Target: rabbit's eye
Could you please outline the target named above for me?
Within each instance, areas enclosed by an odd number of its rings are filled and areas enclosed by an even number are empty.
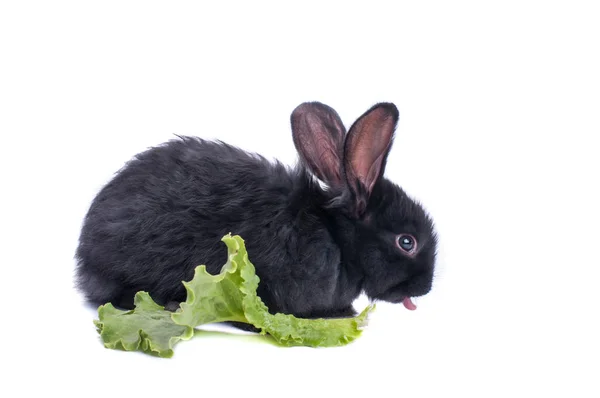
[[[416,251],[417,243],[413,236],[406,234],[402,234],[404,235],[399,235],[397,238],[397,246],[402,250],[408,253],[408,254],[412,254]]]

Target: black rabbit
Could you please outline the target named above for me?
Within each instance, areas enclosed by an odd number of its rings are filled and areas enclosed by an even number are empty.
[[[196,266],[206,263],[209,273],[217,274],[225,260],[225,247],[220,239],[229,232],[240,235],[244,240],[260,281],[258,293],[272,313],[281,312],[307,318],[348,316],[356,314],[351,304],[363,291],[372,299],[404,304],[409,309],[415,308],[410,298],[428,293],[432,287],[437,240],[432,221],[422,207],[397,186],[382,177],[399,116],[396,107],[388,102],[375,105],[354,123],[347,134],[338,114],[331,108],[317,101],[299,105],[291,115],[292,138],[302,161],[292,169],[224,143],[183,136],[137,155],[98,193],[85,218],[76,255],[78,286],[91,302],[99,304],[110,302],[121,308],[132,308],[134,292],[145,290],[160,304],[171,306],[185,300],[183,282],[191,279]]]

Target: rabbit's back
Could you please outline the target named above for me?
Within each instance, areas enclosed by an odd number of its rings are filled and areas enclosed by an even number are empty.
[[[325,267],[319,264],[339,264],[339,254],[327,230],[318,219],[299,215],[292,202],[303,196],[294,194],[301,188],[293,171],[281,165],[225,144],[184,137],[141,153],[129,162],[101,191],[93,202],[84,223],[77,252],[79,284],[89,299],[95,302],[111,302],[129,308],[133,294],[140,290],[149,291],[158,302],[185,300],[185,291],[181,282],[192,278],[195,266],[206,263],[209,273],[218,273],[226,258],[226,250],[220,239],[229,232],[240,235],[245,239],[249,253],[261,280],[259,291],[266,303],[277,310],[298,313],[311,313],[320,305],[330,308],[334,299],[335,281],[339,276],[336,266]],[[317,294],[298,286],[308,282]],[[304,248],[312,246],[323,249],[309,252]]]

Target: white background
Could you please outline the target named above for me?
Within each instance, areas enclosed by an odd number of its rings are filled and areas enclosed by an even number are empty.
[[[80,2],[3,2],[0,7],[1,259],[1,361],[4,366],[0,395],[6,397],[32,393],[89,396],[383,396],[541,396],[548,393],[573,397],[599,397],[598,258],[598,145],[600,98],[600,15],[594,1],[410,2],[302,2]],[[433,292],[417,301],[417,312],[381,302],[362,338],[347,347],[331,349],[279,348],[242,336],[207,334],[177,346],[172,360],[104,349],[91,322],[96,314],[72,287],[73,258],[82,219],[97,190],[134,154],[180,134],[221,139],[291,164],[296,161],[288,120],[294,106],[307,100],[319,100],[336,108],[347,125],[377,101],[393,101],[402,115],[386,175],[424,203],[434,217],[440,237],[439,263]]]

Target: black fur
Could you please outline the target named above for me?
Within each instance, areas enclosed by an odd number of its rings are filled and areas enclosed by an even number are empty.
[[[352,303],[363,290],[371,298],[399,302],[405,297],[426,294],[431,288],[435,260],[436,238],[431,220],[419,204],[412,200],[397,186],[382,177],[391,142],[383,155],[383,164],[370,191],[367,182],[358,179],[350,184],[345,182],[349,175],[361,175],[360,171],[347,173],[342,159],[345,131],[338,130],[328,138],[330,150],[341,155],[324,161],[321,152],[298,146],[302,161],[295,169],[270,162],[258,155],[248,153],[222,142],[212,142],[190,137],[180,137],[137,155],[100,192],[94,200],[84,221],[76,255],[78,286],[90,301],[97,304],[111,302],[118,307],[131,308],[133,295],[140,290],[148,291],[159,304],[186,300],[182,281],[191,280],[196,265],[205,264],[210,273],[217,274],[226,260],[226,247],[220,240],[228,232],[242,236],[260,279],[258,294],[273,313],[281,312],[303,317],[340,317],[354,314]],[[293,117],[326,111],[328,119],[326,129],[318,123],[300,124],[304,137],[313,135],[315,140],[332,129],[333,110],[318,103],[307,103],[296,109]],[[403,254],[395,244],[395,236],[407,232],[417,238],[420,249],[414,258]],[[323,189],[309,173],[316,168],[338,179],[332,189]],[[395,127],[398,111],[390,103],[369,110],[391,108]],[[357,194],[366,201],[366,208],[355,207]],[[339,167],[336,173],[326,172],[330,167]],[[362,133],[350,130],[347,136]],[[339,119],[337,128],[344,129]]]

